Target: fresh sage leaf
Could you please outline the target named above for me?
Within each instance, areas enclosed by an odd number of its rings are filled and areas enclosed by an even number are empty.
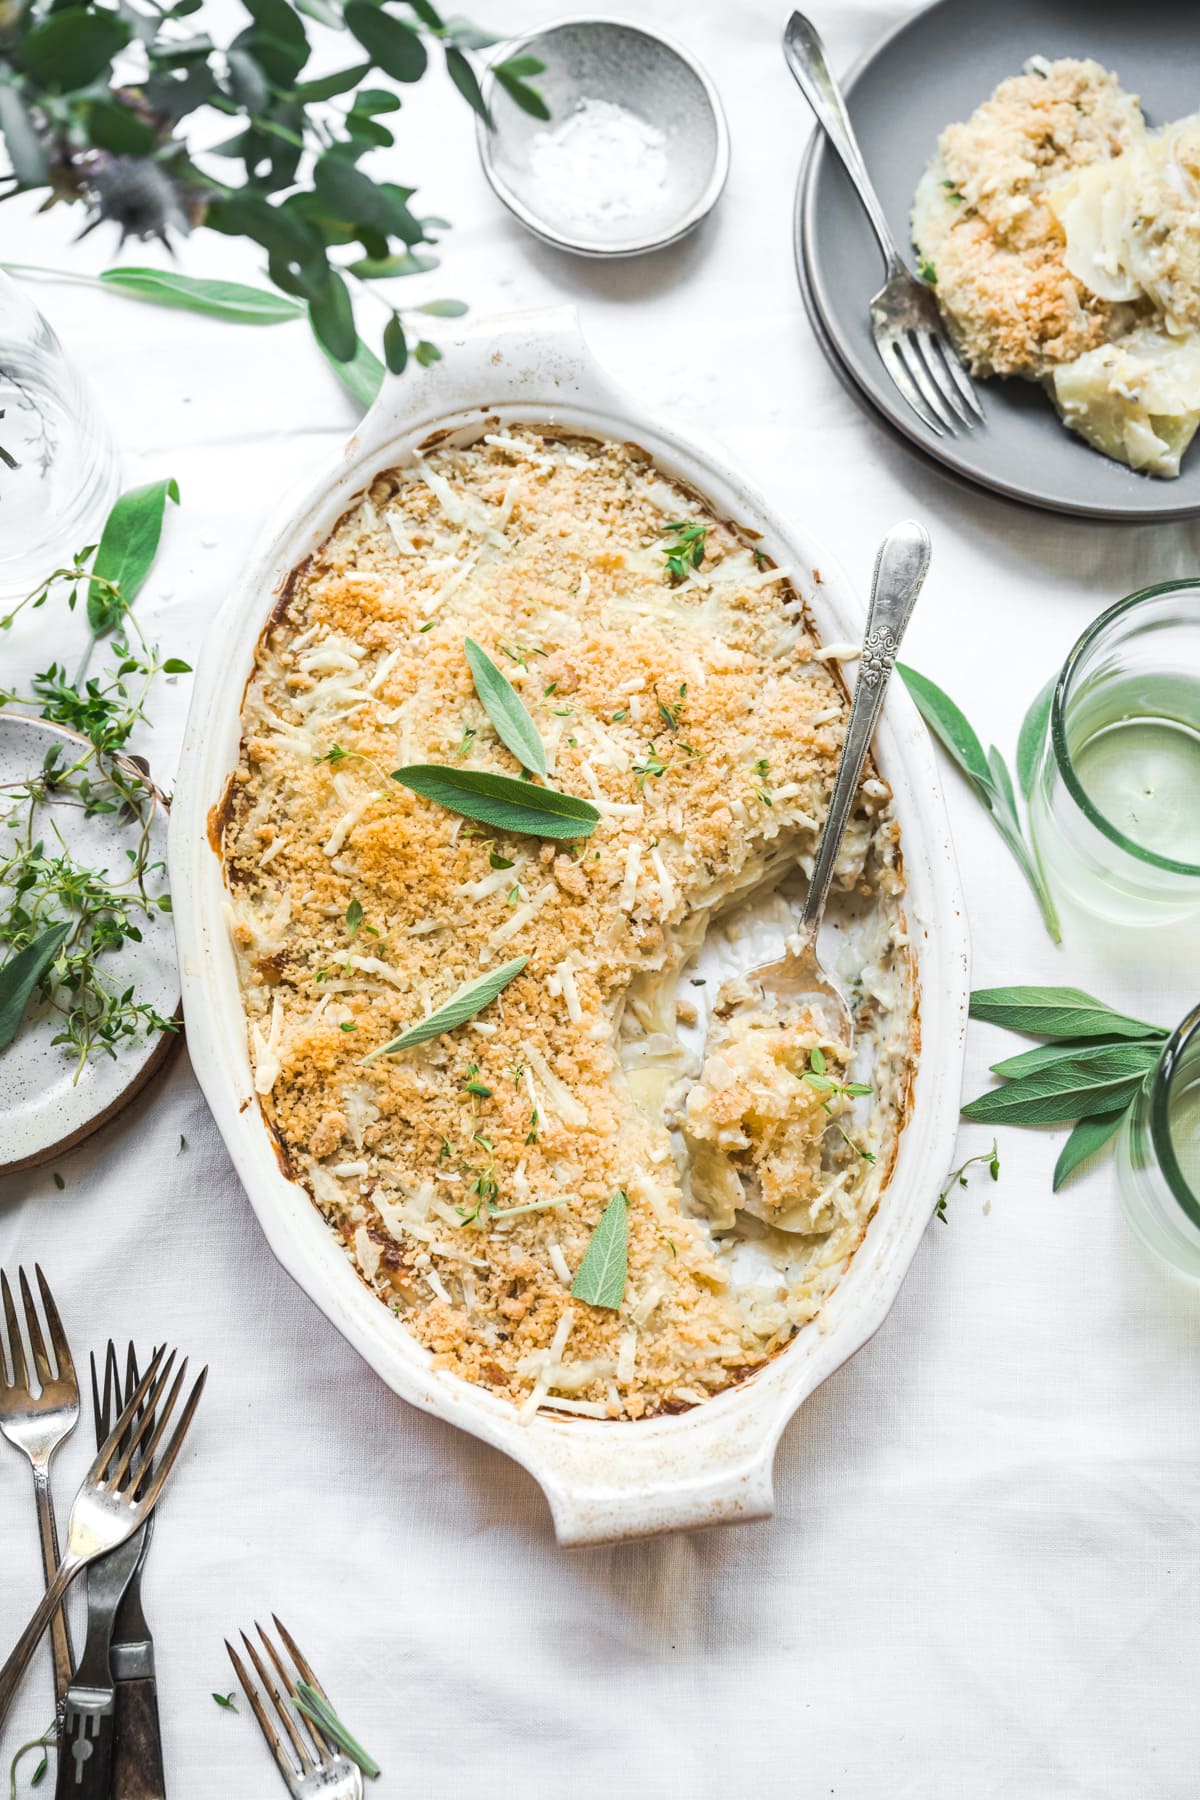
[[[1081,990],[1067,987],[1016,986],[976,991],[971,994],[970,1016],[1017,1031],[1053,1039],[1112,1037],[1142,1039],[1168,1035],[1162,1028],[1124,1016]]]
[[[997,1087],[962,1108],[962,1117],[980,1122],[1026,1124],[1059,1123],[1110,1110],[1130,1099],[1144,1078],[1143,1073],[1115,1072],[1105,1076],[1095,1062],[1066,1062]]]
[[[1080,1119],[1070,1134],[1056,1163],[1053,1178],[1053,1191],[1057,1192],[1077,1167],[1106,1143],[1119,1128],[1128,1108],[1128,1103],[1108,1112],[1098,1113]]]
[[[392,778],[423,797],[500,830],[543,838],[578,839],[589,837],[599,822],[598,810],[585,800],[523,781],[485,771],[427,764],[407,766],[392,772]]]
[[[1012,1080],[1075,1059],[1085,1060],[1107,1055],[1111,1052],[1125,1061],[1130,1073],[1143,1072],[1154,1066],[1162,1052],[1162,1039],[1134,1040],[1116,1040],[1104,1039],[1092,1043],[1076,1040],[1044,1046],[1016,1055],[992,1066],[992,1072],[1006,1079]]]
[[[627,1280],[629,1199],[625,1191],[620,1188],[611,1198],[593,1234],[570,1289],[572,1297],[597,1307],[617,1310],[623,1302]]]
[[[230,322],[254,324],[271,324],[290,321],[304,316],[305,309],[302,303],[284,294],[229,281],[190,277],[170,271],[146,267],[120,266],[103,271],[98,278],[99,284],[147,302],[208,315]]]
[[[344,12],[345,22],[352,34],[368,53],[375,64],[394,79],[407,83],[417,82],[426,70],[427,54],[420,36],[410,25],[385,12],[371,0],[349,0]]]
[[[464,648],[478,697],[501,740],[523,767],[545,779],[547,772],[544,744],[521,698],[508,679],[476,641],[467,637]]]
[[[88,624],[99,635],[115,626],[123,609],[129,607],[145,582],[157,552],[167,500],[179,503],[179,488],[172,477],[127,492],[118,497],[107,518],[93,563],[87,601]],[[101,582],[112,584],[119,590],[119,600]]]
[[[1032,703],[1023,720],[1019,733],[1016,756],[1017,773],[1022,793],[1028,799],[1032,794],[1048,729],[1053,699],[1058,677],[1054,676],[1049,680]]]
[[[427,1018],[361,1060],[365,1066],[381,1056],[417,1046],[458,1028],[490,1004],[525,967],[529,957],[521,956],[464,984],[446,1002]]]
[[[987,795],[993,790],[993,777],[983,748],[972,726],[958,707],[936,684],[909,666],[898,662],[896,667],[925,722],[942,743],[964,774]]]
[[[48,927],[24,949],[9,957],[0,970],[0,1050],[6,1048],[16,1036],[29,1002],[40,980],[52,964],[71,930],[68,922]]]

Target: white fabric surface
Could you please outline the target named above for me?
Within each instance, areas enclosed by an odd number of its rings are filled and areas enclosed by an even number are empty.
[[[1054,1197],[1049,1182],[1061,1131],[1001,1133],[1002,1179],[954,1196],[949,1225],[932,1224],[899,1301],[878,1337],[805,1406],[780,1446],[774,1522],[590,1552],[560,1552],[535,1484],[501,1456],[403,1405],[365,1368],[271,1260],[182,1055],[127,1117],[51,1171],[9,1180],[0,1191],[0,1263],[40,1260],[54,1285],[80,1360],[103,1337],[171,1338],[213,1366],[208,1394],[162,1515],[145,1587],[157,1641],[171,1794],[178,1800],[281,1793],[251,1721],[218,1710],[209,1695],[232,1685],[221,1637],[276,1608],[307,1647],[336,1703],[386,1770],[379,1792],[458,1800],[507,1784],[525,1796],[714,1800],[766,1791],[857,1799],[1192,1799],[1200,1754],[1196,1359],[1200,1329],[1197,1292],[1141,1260],[1122,1224],[1109,1160]],[[796,289],[790,233],[793,184],[810,119],[778,53],[786,7],[764,0],[643,0],[638,15],[689,42],[717,77],[730,115],[734,170],[708,228],[656,259],[610,267],[568,259],[533,241],[498,206],[478,170],[469,118],[439,77],[407,96],[390,173],[422,180],[421,201],[454,221],[441,268],[403,296],[460,295],[478,312],[570,299],[612,373],[662,408],[716,431],[776,502],[804,517],[865,588],[878,537],[909,513],[929,523],[935,560],[911,633],[908,658],[959,697],[984,737],[1011,751],[1023,708],[1097,610],[1134,587],[1200,568],[1200,525],[1114,529],[1027,512],[956,489],[883,436],[844,395],[815,344]],[[120,434],[128,482],[174,473],[185,499],[139,613],[171,654],[195,657],[212,613],[281,493],[329,462],[354,413],[300,325],[254,331],[55,285],[38,294]],[[946,781],[975,940],[975,983],[1068,980],[1169,1025],[1197,998],[1196,932],[1120,938],[1067,911],[1065,949],[1053,949],[1018,873],[974,801],[949,770]],[[38,1592],[36,1541],[26,1468],[0,1445],[0,1614],[5,1650]],[[98,269],[112,258],[99,233],[73,248],[78,216],[38,217],[23,202],[2,211],[4,257]],[[907,8],[902,0],[813,0],[839,69]],[[186,271],[256,276],[251,251],[203,233],[180,251]],[[498,30],[585,9],[581,0],[484,0],[475,13]],[[38,1657],[3,1747],[41,1729],[49,1715],[49,1662]],[[168,777],[185,709],[187,679],[160,695],[151,755]],[[42,666],[49,620],[0,648],[6,670]],[[1011,1040],[972,1028],[968,1091]],[[88,1457],[82,1427],[57,1468],[62,1511]],[[991,1133],[964,1126],[959,1154],[985,1148]]]

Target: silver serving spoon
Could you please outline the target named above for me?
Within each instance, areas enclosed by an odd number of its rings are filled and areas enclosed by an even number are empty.
[[[885,537],[877,556],[863,647],[841,756],[802,914],[782,959],[750,970],[744,980],[762,990],[764,1002],[810,1008],[834,1041],[850,1044],[853,1040],[853,1020],[846,997],[822,965],[817,950],[817,938],[833,875],[900,644],[928,568],[931,546],[926,530],[913,520],[895,526]]]

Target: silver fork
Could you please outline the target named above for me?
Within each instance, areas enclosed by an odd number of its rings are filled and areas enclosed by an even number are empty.
[[[322,1800],[362,1800],[363,1782],[361,1769],[332,1743],[294,1706],[297,1678],[310,1684],[328,1705],[328,1699],[310,1667],[277,1615],[273,1621],[297,1671],[290,1675],[272,1639],[261,1625],[256,1626],[264,1647],[292,1705],[286,1704],[273,1678],[246,1632],[241,1633],[242,1642],[291,1746],[291,1755],[284,1745],[239,1655],[226,1639],[226,1647],[241,1686],[288,1789],[296,1800],[308,1800],[319,1795]]]
[[[807,17],[794,11],[784,33],[784,51],[787,64],[844,165],[883,251],[887,277],[883,288],[869,301],[874,340],[889,377],[925,426],[939,436],[973,426],[985,417],[973,385],[946,335],[934,292],[909,271],[896,245],[852,127],[843,96],[829,68],[821,38]]]
[[[55,1450],[72,1432],[79,1417],[79,1390],[70,1349],[49,1287],[39,1265],[34,1267],[54,1356],[53,1369],[24,1268],[17,1272],[31,1354],[40,1391],[33,1394],[19,1325],[7,1274],[0,1272],[9,1377],[0,1355],[0,1432],[29,1458],[32,1467],[45,1582],[49,1585],[59,1564],[59,1546],[50,1486],[50,1467]],[[54,1610],[51,1627],[57,1719],[61,1725],[65,1696],[74,1663],[65,1609],[60,1607]]]
[[[122,1544],[88,1567],[87,1629],[84,1647],[67,1691],[58,1758],[55,1800],[108,1800],[109,1792],[125,1793],[113,1778],[118,1723],[116,1690],[111,1668],[114,1621],[140,1561],[153,1515]],[[108,1341],[102,1399],[94,1354],[91,1358],[91,1381],[97,1450],[110,1435],[116,1410],[135,1393],[138,1377],[134,1346],[129,1346],[124,1384],[118,1370],[115,1345]],[[130,1463],[142,1476],[149,1474],[149,1466],[140,1453]],[[140,1784],[137,1793],[162,1792],[161,1779],[157,1787]]]
[[[66,1550],[42,1600],[0,1672],[0,1727],[4,1722],[27,1664],[70,1585],[82,1569],[126,1541],[152,1512],[181,1448],[205,1383],[207,1370],[202,1371],[192,1387],[170,1439],[163,1443],[186,1374],[187,1362],[183,1361],[168,1394],[165,1390],[175,1361],[175,1351],[165,1358],[159,1350],[100,1450],[77,1493],[69,1516]],[[155,1463],[151,1474],[140,1466]]]

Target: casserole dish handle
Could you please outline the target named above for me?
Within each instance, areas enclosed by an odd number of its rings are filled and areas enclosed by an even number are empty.
[[[668,1532],[769,1518],[774,1510],[772,1467],[781,1420],[776,1420],[766,1392],[758,1396],[736,1389],[683,1417],[619,1424],[589,1423],[540,1417],[530,1430],[529,1453],[521,1457],[546,1493],[560,1545],[584,1546]]]

